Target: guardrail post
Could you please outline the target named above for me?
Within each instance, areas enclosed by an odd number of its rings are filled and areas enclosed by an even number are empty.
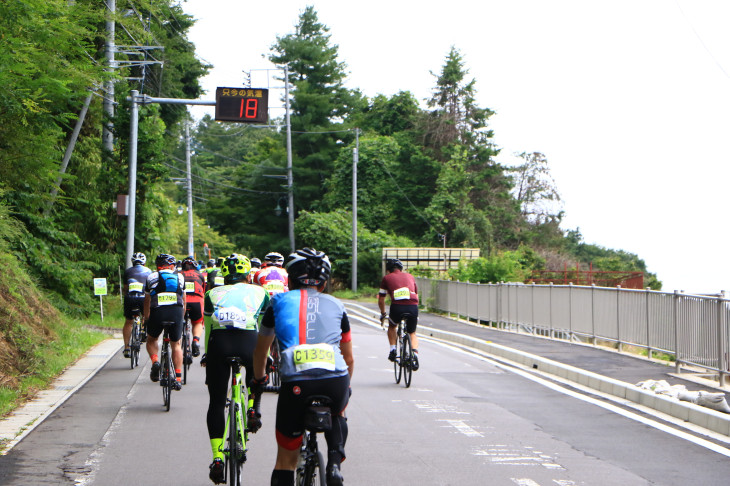
[[[591,341],[594,346],[596,346],[597,338],[596,340],[595,323],[595,283],[591,283],[591,335],[592,333]]]
[[[553,284],[554,283],[550,282],[549,301],[549,332],[550,340],[554,338],[553,322],[552,313],[552,304]]]
[[[532,282],[531,283],[531,306],[530,304],[531,312],[531,325],[533,329],[533,335],[537,328],[534,316],[535,305],[534,294],[535,285],[534,281]]]
[[[573,284],[571,281],[569,284],[569,307],[568,311],[569,315],[569,342],[573,342],[574,337],[573,332],[572,310],[573,288]]]
[[[622,351],[621,331],[620,310],[620,302],[621,286],[617,284],[616,288],[617,296],[616,304],[617,303],[616,309],[617,315],[617,320],[616,318],[617,326],[617,348],[618,352]]]
[[[646,295],[646,335],[647,357],[651,360],[653,352],[651,345],[650,322],[650,296],[651,288],[647,287],[645,291]]]
[[[674,291],[673,308],[673,322],[675,341],[675,372],[678,373],[680,372],[680,361],[679,338],[679,331],[678,327],[679,315],[679,301],[681,298],[680,291],[676,290]]]
[[[724,343],[725,343],[724,328],[724,319],[725,311],[724,313],[725,301],[725,292],[723,289],[718,297],[717,302],[717,325],[718,347],[718,380],[721,387],[725,386],[725,378],[727,366],[726,365]]]

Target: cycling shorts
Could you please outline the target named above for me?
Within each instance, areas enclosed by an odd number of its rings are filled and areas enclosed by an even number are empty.
[[[282,383],[279,392],[276,414],[276,434],[277,444],[288,450],[295,450],[300,446],[304,429],[304,419],[308,398],[314,395],[323,395],[329,397],[332,401],[334,415],[339,415],[345,408],[349,400],[349,392],[350,380],[349,375],[321,379],[297,380]]]
[[[149,319],[147,321],[147,331],[148,335],[155,339],[159,337],[163,331],[163,322],[173,322],[168,331],[170,340],[175,343],[181,339],[183,330],[183,306],[164,306],[151,310]]]
[[[416,332],[418,317],[418,305],[390,305],[390,325],[397,325],[397,323],[401,321],[403,314],[407,313],[411,315],[406,321],[406,333],[412,333]]]
[[[123,310],[125,319],[130,320],[133,318],[133,311],[138,310],[141,316],[143,312],[144,300],[144,295],[139,296],[125,296],[124,301]]]
[[[199,323],[203,321],[203,313],[202,311],[203,305],[202,301],[197,301],[193,302],[187,302],[186,307],[188,315],[192,323],[195,324]]]

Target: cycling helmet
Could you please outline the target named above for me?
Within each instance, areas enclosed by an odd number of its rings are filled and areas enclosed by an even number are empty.
[[[262,263],[260,259],[254,257],[250,259],[251,264],[252,268],[261,268]]]
[[[197,262],[193,256],[189,256],[182,260],[182,269],[184,270],[197,269]]]
[[[221,274],[224,278],[224,283],[227,285],[244,281],[244,283],[251,269],[251,264],[249,260],[245,255],[236,254],[232,254],[226,258],[221,270]]]
[[[155,262],[157,267],[161,267],[170,265],[174,265],[178,262],[173,255],[161,253],[156,257]]]
[[[284,257],[279,253],[275,252],[271,252],[265,256],[264,261],[269,265],[273,265],[281,268],[284,263]]]
[[[221,268],[225,260],[225,258],[223,257],[219,257],[217,260],[217,267]]]
[[[136,264],[144,265],[146,262],[146,257],[145,253],[137,252],[132,255],[131,261],[133,265]]]
[[[206,266],[209,267],[215,267],[216,265],[216,261],[213,259],[209,259]]]
[[[290,254],[286,266],[290,282],[296,281],[303,286],[318,286],[326,282],[329,278],[331,271],[331,265],[329,259],[325,253],[311,248],[303,248]]]
[[[386,262],[386,270],[388,271],[392,271],[396,268],[403,270],[403,266],[402,262],[398,259],[393,258],[395,259],[388,259]]]

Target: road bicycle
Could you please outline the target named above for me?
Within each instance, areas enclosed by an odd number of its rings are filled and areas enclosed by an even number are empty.
[[[159,382],[162,388],[163,397],[163,401],[166,411],[170,411],[171,395],[176,379],[176,375],[172,357],[172,353],[170,344],[169,331],[170,327],[174,325],[174,322],[163,322],[163,342],[160,357],[160,361]]]
[[[410,387],[411,383],[413,367],[413,359],[414,359],[410,335],[405,330],[405,323],[412,315],[408,313],[404,313],[397,325],[397,339],[396,344],[397,354],[394,363],[395,380],[398,385],[403,377],[406,388]],[[396,324],[388,317],[389,321],[391,325]]]
[[[192,339],[191,335],[192,325],[187,311],[186,310],[184,322],[181,345],[183,354],[183,372],[182,383],[187,385],[187,377],[188,371],[193,361],[191,343],[192,345]]]
[[[141,347],[141,313],[140,309],[133,309],[132,313],[133,315],[133,321],[131,333],[128,345],[130,350],[130,366],[132,370],[138,365],[139,361],[139,355]]]
[[[279,372],[280,362],[280,350],[278,340],[275,339],[271,347],[269,359],[270,359],[270,364],[268,374],[269,380],[269,384],[265,387],[265,391],[275,392],[278,393],[281,385],[281,380]]]
[[[329,397],[316,395],[308,398],[305,414],[304,425],[306,430],[304,434],[298,463],[295,475],[295,486],[326,486],[325,462],[322,452],[318,450],[317,433],[329,431],[332,425],[332,403]]]
[[[241,468],[246,459],[248,435],[248,414],[243,411],[248,410],[253,413],[257,412],[250,388],[246,387],[242,379],[241,370],[242,360],[238,357],[229,357],[225,359],[232,369],[229,396],[226,401],[227,414],[226,423],[223,436],[225,440],[222,451],[224,455],[226,464],[224,480],[232,486],[239,486],[241,482]],[[243,408],[246,403],[246,409]]]

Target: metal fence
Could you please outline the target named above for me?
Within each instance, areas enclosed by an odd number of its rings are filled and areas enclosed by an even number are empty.
[[[693,365],[707,370],[707,375],[715,375],[723,387],[729,372],[730,303],[723,294],[712,296],[691,295],[680,292],[668,293],[655,291],[589,286],[518,284],[485,284],[417,278],[421,303],[429,308],[456,315],[462,318],[512,331],[526,332],[551,338],[590,343],[613,343],[619,350],[626,345],[646,349],[649,358],[660,352],[675,358],[676,371],[680,373],[682,365]]]

